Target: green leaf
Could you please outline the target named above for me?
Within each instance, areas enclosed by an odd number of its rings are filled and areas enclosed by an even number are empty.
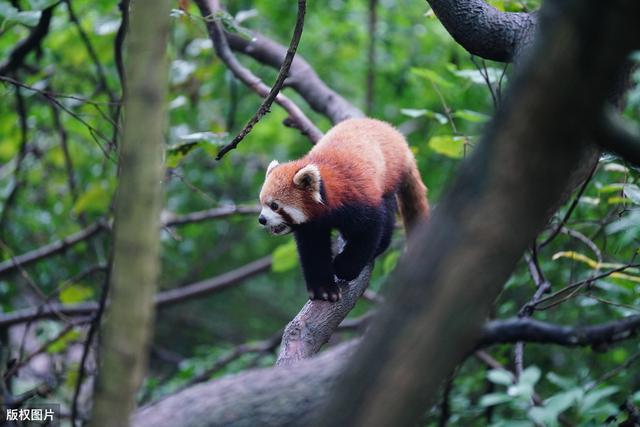
[[[59,0],[29,0],[29,3],[32,10],[37,10],[41,11],[59,2]]]
[[[65,288],[59,293],[59,297],[60,301],[64,304],[74,304],[86,301],[92,298],[93,294],[93,290],[89,287],[77,284],[79,285],[72,285]]]
[[[19,12],[16,8],[12,6],[9,2],[5,1],[0,1],[0,17],[10,20],[14,18]]]
[[[464,110],[458,110],[453,113],[454,117],[469,121],[470,122],[478,123],[482,123],[486,122],[491,118],[488,115],[474,111],[470,110],[462,109]]]
[[[575,380],[560,376],[553,372],[546,373],[546,379],[553,384],[565,390],[571,389],[576,386]]]
[[[541,375],[541,372],[539,368],[535,366],[528,366],[522,373],[519,379],[518,384],[525,384],[529,385],[533,387],[539,380]]]
[[[614,386],[610,386],[599,389],[596,389],[591,391],[586,394],[581,403],[580,408],[580,412],[585,412],[591,409],[601,400],[618,392],[619,388]]]
[[[637,231],[640,226],[640,210],[632,210],[629,214],[614,222],[610,224],[606,227],[607,234],[612,234],[628,230]]]
[[[486,84],[486,80],[482,73],[478,70],[470,69],[464,69],[462,70],[453,70],[453,73],[457,76],[468,80],[476,84]],[[503,70],[496,68],[486,68],[487,75],[489,80],[492,84],[497,84],[502,77],[503,81],[506,81],[506,77],[503,77]]]
[[[626,184],[623,188],[624,195],[634,203],[640,205],[640,188],[636,185],[630,184]]]
[[[407,116],[414,118],[425,116],[429,118],[435,119],[438,123],[442,124],[446,124],[448,121],[447,117],[443,114],[429,110],[425,109],[400,109],[401,113]]]
[[[197,141],[193,142],[186,142],[178,144],[173,145],[167,148],[166,152],[165,163],[166,168],[176,168],[179,164],[191,151],[199,146],[200,142]]]
[[[462,158],[464,154],[464,139],[465,138],[451,135],[438,135],[430,138],[428,145],[431,149],[440,154],[453,158]]]
[[[12,20],[28,26],[33,26],[37,25],[41,15],[41,11],[21,11],[11,18],[10,20]]]
[[[209,19],[213,19],[219,22],[223,26],[226,31],[237,34],[249,40],[253,39],[253,34],[246,29],[238,25],[236,21],[233,16],[226,11],[220,10],[214,13]]]
[[[67,349],[70,344],[76,341],[80,338],[80,332],[72,329],[68,332],[50,344],[49,345],[46,350],[48,354],[56,354],[61,352]]]
[[[529,400],[533,394],[533,386],[526,382],[520,382],[515,385],[510,386],[507,390],[507,394],[511,396],[520,398],[524,400]]]
[[[499,404],[513,401],[513,397],[508,395],[504,393],[490,393],[492,394],[487,394],[481,397],[479,404],[483,407],[493,406]]]
[[[97,183],[89,186],[87,190],[78,197],[72,209],[73,215],[78,215],[85,212],[105,213],[108,207],[111,199],[111,195],[107,188],[107,186],[101,183]]]
[[[500,384],[502,385],[509,386],[513,384],[514,379],[513,375],[509,372],[503,369],[492,369],[487,374],[487,379],[492,382],[496,384]]]
[[[388,253],[384,258],[382,266],[383,274],[385,276],[391,273],[395,268],[397,264],[398,260],[400,256],[400,251],[394,250]]]
[[[412,68],[411,71],[414,74],[429,81],[434,84],[441,87],[441,88],[450,89],[455,87],[454,83],[447,80],[432,70],[424,68]]]
[[[584,394],[583,389],[579,387],[575,387],[572,389],[555,395],[545,400],[544,404],[554,410],[558,413],[562,412],[567,409],[574,404],[581,400]]]
[[[296,248],[295,242],[292,238],[289,242],[279,246],[274,250],[272,258],[272,271],[277,272],[284,272],[295,268],[298,263],[297,249]]]

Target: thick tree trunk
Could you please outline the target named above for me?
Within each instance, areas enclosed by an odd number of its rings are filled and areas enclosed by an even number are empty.
[[[101,344],[99,372],[90,426],[128,426],[130,413],[134,406],[134,398],[144,373],[154,310],[153,300],[158,272],[159,233],[158,228],[161,205],[161,183],[163,172],[162,155],[164,146],[165,110],[165,98],[167,71],[165,52],[169,26],[170,0],[134,2],[131,12],[131,22],[127,53],[127,92],[125,102],[124,133],[119,158],[120,174],[115,206],[114,252],[110,286],[111,296],[104,327],[104,336]]]
[[[334,398],[326,410],[333,417],[319,421],[318,425],[388,426],[415,425],[433,401],[441,382],[472,348],[489,308],[523,252],[547,221],[550,210],[559,203],[573,171],[593,152],[588,144],[613,83],[611,76],[617,75],[640,34],[637,18],[640,14],[640,3],[634,0],[619,0],[603,4],[597,1],[571,0],[545,4],[541,16],[541,29],[538,40],[528,60],[524,60],[497,115],[469,160],[465,163],[451,192],[443,199],[426,230],[420,232],[415,249],[400,265],[389,300],[337,385]]]

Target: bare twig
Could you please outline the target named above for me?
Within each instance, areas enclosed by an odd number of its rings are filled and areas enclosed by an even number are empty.
[[[182,287],[161,292],[156,294],[155,301],[156,307],[160,308],[191,299],[215,293],[236,285],[249,278],[267,271],[271,266],[271,257],[267,256],[221,275]],[[74,305],[52,304],[43,307],[27,308],[0,315],[0,328],[37,319],[51,318],[60,314],[73,317],[93,315],[98,309],[98,304],[93,301]]]
[[[269,338],[258,342],[240,344],[219,358],[208,368],[201,373],[193,377],[182,389],[186,388],[192,385],[206,381],[211,378],[212,375],[222,369],[230,363],[246,354],[253,353],[264,353],[273,352],[281,342],[282,334],[282,329]]]
[[[92,43],[87,34],[84,30],[73,8],[71,0],[64,0],[68,11],[69,19],[76,27],[81,40],[85,47],[89,56],[94,64],[99,83],[102,89],[107,93],[109,100],[113,103],[115,103],[116,98],[110,90],[104,68],[98,57],[97,53]]]
[[[557,301],[556,298],[568,292],[575,291],[582,287],[595,281],[609,276],[615,273],[621,272],[627,269],[639,267],[640,264],[636,263],[637,264],[629,264],[595,275],[591,276],[586,279],[573,283],[561,289],[546,297],[542,298],[535,303],[533,308],[536,310],[545,310],[555,306],[569,298],[570,296]],[[547,303],[550,302],[549,304],[540,307],[541,304]],[[571,296],[575,294],[575,292],[571,292]]]
[[[368,17],[368,25],[369,43],[367,57],[367,65],[366,92],[365,111],[368,116],[372,115],[374,105],[375,85],[376,61],[377,28],[377,16],[378,0],[369,0]]]
[[[268,94],[253,117],[248,121],[236,137],[228,144],[222,147],[219,152],[216,159],[219,160],[227,153],[237,147],[237,146],[252,129],[255,124],[266,114],[270,111],[270,108],[283,86],[294,58],[300,40],[302,35],[306,10],[306,0],[298,0],[298,11],[295,26],[288,50],[275,82]],[[223,34],[222,39],[225,39]]]
[[[71,407],[71,415],[70,419],[72,427],[75,427],[78,419],[78,403],[83,382],[86,371],[86,364],[94,338],[100,327],[100,323],[105,309],[109,292],[111,271],[111,267],[113,264],[113,248],[110,246],[108,267],[106,273],[103,283],[102,292],[95,311],[92,315],[91,321],[83,347],[81,359],[79,364],[73,397]]]
[[[3,204],[3,209],[0,213],[0,237],[2,237],[6,229],[5,225],[8,219],[10,211],[16,199],[19,190],[22,184],[21,173],[24,160],[28,152],[28,128],[27,117],[28,113],[25,105],[24,98],[19,87],[15,89],[16,109],[20,126],[20,145],[15,160],[15,167],[13,173],[13,180],[11,189]]]
[[[224,218],[236,214],[256,214],[260,212],[260,207],[256,205],[229,205],[190,213],[182,215],[176,215],[172,213],[163,213],[163,226],[175,226],[193,223],[196,223],[208,220]]]
[[[574,210],[577,206],[584,192],[589,184],[597,169],[598,163],[596,162],[588,176],[582,184],[572,202],[561,221],[557,225],[549,235],[543,242],[538,245],[539,248],[543,248],[548,244],[555,239],[567,222]]]
[[[219,10],[216,0],[195,0],[201,12],[202,16],[206,17],[206,25],[217,55],[237,78],[261,96],[268,97],[271,91],[260,79],[239,63],[233,54],[230,49],[223,31],[216,19],[211,18],[212,14]],[[275,102],[282,106],[286,110],[289,115],[289,123],[300,130],[304,134],[314,143],[319,140],[322,134],[295,103],[281,93],[277,93],[275,97]],[[282,78],[287,78],[285,74]]]
[[[105,221],[98,221],[88,227],[62,239],[46,245],[26,253],[11,258],[0,263],[0,276],[1,276],[18,268],[18,266],[27,266],[39,260],[64,251],[75,245],[88,239],[100,232],[109,228]]]
[[[311,65],[298,54],[293,61],[288,78],[285,82],[285,85],[297,91],[313,110],[325,116],[334,124],[352,117],[362,117],[363,113],[338,93],[333,90],[322,81]],[[224,33],[231,49],[253,58],[263,64],[276,68],[280,68],[287,51],[286,47],[257,32],[251,31],[252,39],[248,39],[232,33]]]

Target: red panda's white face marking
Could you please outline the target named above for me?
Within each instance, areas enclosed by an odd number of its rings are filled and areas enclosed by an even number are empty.
[[[274,161],[268,167],[265,180],[260,195],[260,200],[262,208],[258,221],[273,234],[278,235],[286,234],[292,231],[293,226],[307,222],[315,205],[323,202],[320,193],[320,174],[317,166],[310,164],[302,166],[297,162],[286,163],[281,165]]]

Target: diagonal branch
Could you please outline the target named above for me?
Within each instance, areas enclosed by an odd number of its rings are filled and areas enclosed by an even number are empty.
[[[163,308],[180,302],[213,294],[234,286],[253,276],[269,271],[272,262],[270,256],[266,256],[236,269],[212,278],[193,283],[189,285],[160,292],[155,297],[154,303],[157,308]],[[40,307],[33,307],[17,310],[4,314],[0,314],[0,328],[39,319],[54,318],[61,314],[71,317],[85,316],[94,314],[98,309],[99,305],[94,301],[74,305],[50,304]]]
[[[98,233],[107,229],[108,225],[104,221],[99,221],[73,234],[62,239],[46,245],[32,251],[11,258],[0,263],[0,276],[12,271],[20,266],[24,267],[44,258],[63,252],[76,244],[89,239]]]
[[[267,97],[271,89],[249,70],[240,64],[231,51],[228,45],[222,29],[216,20],[211,18],[214,8],[209,5],[210,1],[204,0],[194,0],[199,8],[203,17],[205,17],[208,32],[218,56],[235,76],[237,78],[250,88],[263,97]],[[294,127],[298,129],[314,143],[322,137],[322,132],[318,129],[297,105],[287,97],[280,92],[275,98],[275,102],[283,107],[289,115],[289,123]]]
[[[353,308],[369,284],[372,266],[367,266],[354,281],[350,282],[347,287],[342,287],[342,299],[335,303],[315,300],[307,302],[299,312],[286,327],[282,337],[282,345],[276,362],[276,366],[289,366],[316,354],[320,349],[330,338],[333,333]]]
[[[313,110],[326,116],[334,124],[352,117],[362,117],[363,113],[339,94],[326,85],[307,61],[298,54],[292,63],[288,77],[284,85],[291,87],[301,95]],[[231,32],[225,34],[231,49],[253,58],[259,62],[274,68],[280,68],[286,55],[286,48],[280,44],[256,32],[252,32],[251,41]]]
[[[291,41],[284,60],[281,66],[277,77],[275,83],[255,114],[245,125],[238,135],[229,143],[221,148],[216,158],[218,161],[227,153],[237,147],[237,146],[252,129],[255,124],[265,115],[269,112],[272,104],[283,86],[294,58],[299,42],[301,38],[304,24],[304,18],[306,11],[306,0],[298,0],[298,10],[296,22]]]
[[[22,65],[27,55],[31,52],[40,48],[41,43],[48,33],[50,24],[54,9],[57,4],[55,4],[42,11],[40,18],[37,24],[25,39],[16,45],[16,46],[10,53],[6,62],[0,64],[0,75],[4,75],[11,74],[18,70]]]

